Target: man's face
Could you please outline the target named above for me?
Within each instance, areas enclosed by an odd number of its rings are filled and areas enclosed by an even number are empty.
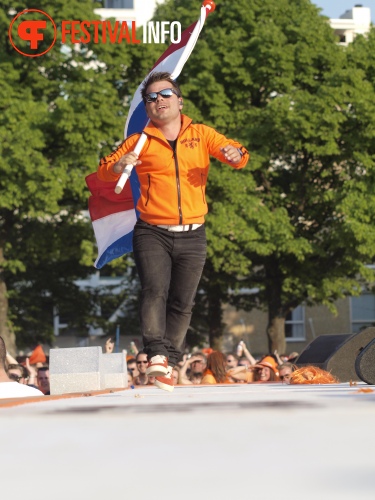
[[[146,102],[146,112],[151,121],[157,126],[167,124],[180,116],[180,101],[177,95],[173,93],[171,97],[167,98],[163,98],[159,93],[155,102]],[[172,89],[173,85],[167,81],[159,81],[148,86],[146,93],[157,92],[166,89]]]
[[[238,364],[238,360],[232,355],[228,355],[226,359],[226,363],[227,369],[235,368]]]
[[[285,368],[281,368],[279,371],[280,380],[286,383],[289,383],[291,378],[292,370],[290,367],[283,367]]]
[[[132,361],[134,362],[128,363],[127,367],[128,369],[132,374],[133,378],[137,377],[139,374],[139,372],[137,366],[136,361]]]
[[[198,357],[200,358],[192,362],[191,367],[191,372],[192,374],[199,373],[203,373],[206,367],[206,362],[202,357]]]
[[[137,358],[137,366],[139,373],[143,375],[146,374],[147,365],[148,365],[147,355],[145,354],[139,354]]]
[[[39,389],[44,393],[46,393],[50,391],[50,389],[49,370],[45,370],[41,371],[38,371],[37,377],[37,381]]]

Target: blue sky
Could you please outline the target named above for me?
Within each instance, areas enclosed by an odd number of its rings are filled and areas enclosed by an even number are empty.
[[[338,18],[347,10],[352,8],[356,5],[361,5],[364,7],[369,7],[371,10],[371,18],[373,23],[375,24],[375,0],[311,0],[314,4],[321,8],[322,8],[321,14],[325,15],[331,18]]]

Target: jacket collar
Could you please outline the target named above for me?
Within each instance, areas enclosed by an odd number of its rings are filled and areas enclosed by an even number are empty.
[[[152,136],[157,137],[165,141],[167,141],[166,140],[164,136],[160,130],[151,122],[145,127],[144,131],[146,134]],[[185,115],[181,114],[181,128],[179,134],[179,138],[192,122],[192,119]]]

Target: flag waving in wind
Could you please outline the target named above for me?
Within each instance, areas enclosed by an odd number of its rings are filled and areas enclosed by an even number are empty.
[[[89,211],[98,247],[98,257],[94,265],[98,270],[112,260],[132,251],[132,245],[133,229],[137,219],[136,208],[139,196],[139,182],[135,169],[129,169],[127,173],[123,173],[118,183],[99,181],[96,172],[86,177],[86,182],[91,194],[89,201]],[[158,60],[143,81],[147,79],[152,72],[169,72],[173,79],[177,79],[186,61],[190,55],[195,45],[208,13],[212,12],[216,8],[213,0],[205,0],[201,8],[200,19],[194,23],[182,33],[180,42],[169,47]],[[125,138],[135,133],[141,133],[148,122],[148,118],[142,99],[140,90],[144,82],[142,82],[135,93],[130,108],[124,132]],[[142,134],[134,150],[139,154],[146,138],[145,134]],[[129,174],[131,183],[125,183]]]

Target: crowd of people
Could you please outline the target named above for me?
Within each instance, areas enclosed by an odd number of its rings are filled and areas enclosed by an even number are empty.
[[[298,354],[280,355],[276,352],[255,358],[248,349],[245,343],[241,341],[241,357],[234,352],[225,353],[208,348],[184,354],[181,360],[173,367],[172,378],[174,386],[181,385],[241,384],[277,382],[288,384],[316,384],[339,383],[337,379],[327,372],[316,367],[298,367],[295,363]],[[7,351],[3,340],[0,336],[0,399],[5,398],[50,395],[50,385],[48,359],[39,345],[30,356],[26,357],[13,358]],[[155,384],[155,377],[147,375],[147,368],[149,364],[148,356],[141,349],[140,351],[134,346],[134,355],[127,356],[128,385],[134,387]],[[104,352],[110,354],[114,349],[114,343],[113,339],[108,339],[104,346]]]
[[[337,379],[327,372],[314,367],[304,367],[298,368],[295,363],[298,353],[292,353],[288,355],[279,355],[276,351],[272,354],[266,354],[256,359],[250,352],[245,343],[241,342],[243,355],[239,356],[233,352],[225,354],[219,351],[215,351],[210,348],[184,355],[182,359],[173,368],[172,379],[174,385],[199,385],[247,383],[256,383],[279,382],[286,384],[300,383],[338,383]],[[135,357],[127,357],[129,387],[135,387],[141,385],[154,385],[155,377],[150,377],[146,374],[148,363],[146,354],[139,350]]]

